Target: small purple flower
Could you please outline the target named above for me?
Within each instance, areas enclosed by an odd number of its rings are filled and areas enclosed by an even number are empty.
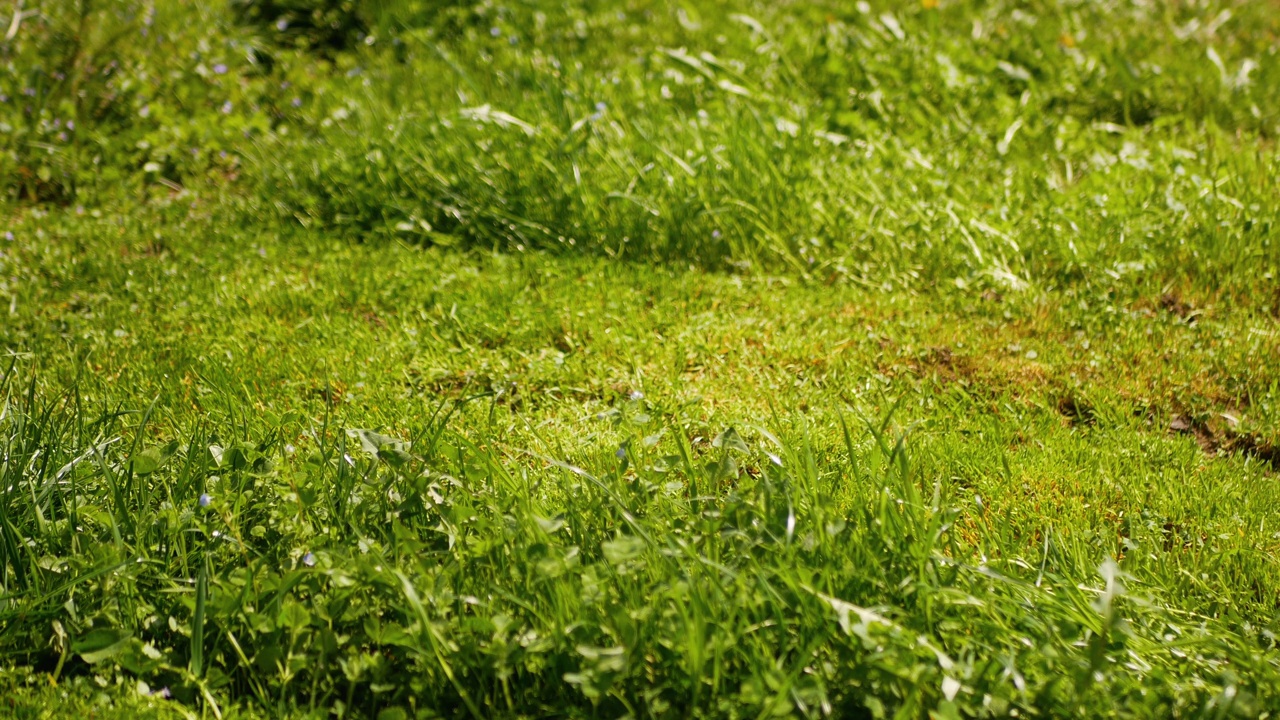
[[[301,107],[302,103],[302,99],[299,97],[294,97],[291,102],[292,107],[297,108]]]
[[[53,129],[59,129],[62,124],[62,120],[59,118],[54,118],[52,125]]]
[[[620,446],[614,455],[620,460],[625,460],[627,456],[626,446]]]
[[[518,44],[518,39],[514,35],[509,37],[508,41],[510,45],[514,46]]]
[[[491,27],[490,32],[491,36],[496,38],[501,36],[501,32],[500,28],[496,27]]]
[[[281,18],[276,22],[275,26],[278,31],[282,32],[287,29],[289,24],[287,19]]]
[[[637,401],[643,399],[644,395],[641,391],[635,389],[630,395],[630,399],[633,401]]]
[[[226,65],[222,63],[219,63],[214,66],[213,70],[215,74],[221,75],[227,73],[228,69]]]
[[[75,122],[69,119],[66,123],[66,129],[70,131],[75,131]]]
[[[211,496],[207,494],[202,494],[198,500],[198,505],[201,507],[209,507],[212,501]]]
[[[23,89],[23,94],[30,97],[34,97],[36,94],[35,88],[29,87]]]
[[[233,104],[228,99],[221,107],[221,112],[224,114],[230,114],[233,109]]]
[[[66,142],[68,139],[66,132],[58,132],[57,139],[61,142]]]
[[[164,699],[169,699],[172,697],[170,689],[167,687],[163,687],[156,690],[150,694],[154,697],[158,697]]]
[[[149,104],[145,104],[139,109],[138,113],[140,117],[145,118],[149,117],[151,111],[150,110]]]
[[[721,232],[718,228],[712,231],[711,237],[714,239],[719,239],[721,236]]]
[[[12,231],[6,231],[3,236],[6,241],[14,241],[14,235]]]
[[[604,101],[598,101],[595,105],[596,111],[602,113],[606,111],[608,107]]]
[[[316,564],[316,560],[315,555],[311,552],[307,552],[302,558],[302,563],[308,567],[312,567]]]

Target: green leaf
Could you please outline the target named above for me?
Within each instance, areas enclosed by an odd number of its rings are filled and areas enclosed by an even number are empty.
[[[377,457],[387,463],[395,467],[400,467],[412,459],[411,455],[400,447],[384,447],[378,449]]]
[[[738,474],[738,466],[734,458],[726,453],[719,461],[714,460],[706,464],[705,469],[709,478],[716,482],[721,482],[736,478]]]
[[[356,428],[346,430],[347,435],[353,439],[358,439],[364,452],[394,466],[401,466],[413,457],[407,452],[408,443],[393,437],[380,434],[369,430]]]
[[[212,460],[219,468],[235,470],[241,470],[248,466],[250,462],[251,453],[256,455],[256,452],[251,444],[241,442],[225,447],[217,445],[210,445],[208,449]]]
[[[136,475],[148,475],[156,471],[166,463],[177,451],[180,444],[175,440],[161,446],[154,446],[147,448],[136,454],[129,461],[130,470]]]
[[[135,675],[149,675],[164,667],[168,660],[164,652],[149,643],[145,644],[137,638],[127,638],[117,659],[119,665]]]
[[[602,549],[607,561],[615,565],[637,558],[641,555],[645,547],[644,541],[640,538],[627,535],[621,535],[614,540],[602,543]]]
[[[588,660],[594,663],[594,670],[598,672],[620,672],[626,668],[626,649],[620,646],[606,647],[597,647],[578,644],[575,648],[578,653]]]
[[[540,516],[534,515],[535,521],[543,531],[549,534],[553,534],[565,526],[565,521],[562,515],[558,515],[553,518],[544,518]]]
[[[128,640],[133,636],[130,632],[116,628],[94,628],[71,645],[71,650],[78,655],[88,664],[95,664],[116,655],[128,647]]]
[[[745,453],[749,453],[749,449],[745,442],[733,427],[729,427],[713,440],[713,446],[727,450],[736,450]]]
[[[306,627],[311,622],[311,616],[307,609],[297,602],[287,601],[282,605],[277,618],[280,626],[296,630]]]

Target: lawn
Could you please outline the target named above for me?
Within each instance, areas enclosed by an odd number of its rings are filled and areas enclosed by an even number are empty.
[[[0,13],[0,203],[0,715],[22,718],[799,717],[1274,717],[1280,713],[1280,153],[1280,15],[1271,1],[926,0],[918,3],[584,0],[543,3],[39,0]]]

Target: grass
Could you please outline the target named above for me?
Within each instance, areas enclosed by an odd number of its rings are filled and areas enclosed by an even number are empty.
[[[949,3],[876,9],[708,2],[679,7],[575,2],[551,6],[386,7],[355,48],[289,47],[229,12],[203,7],[203,30],[162,23],[195,10],[176,2],[157,21],[155,43],[204,42],[191,63],[227,62],[225,74],[138,52],[178,78],[121,132],[155,133],[154,117],[181,117],[175,136],[223,119],[246,132],[215,135],[232,157],[102,155],[112,167],[67,184],[68,203],[11,203],[0,254],[0,633],[0,712],[17,717],[371,717],[1266,717],[1280,706],[1277,448],[1280,443],[1280,251],[1274,242],[1275,22],[1266,4]],[[220,52],[250,47],[257,66]],[[217,94],[235,80],[231,111]]]

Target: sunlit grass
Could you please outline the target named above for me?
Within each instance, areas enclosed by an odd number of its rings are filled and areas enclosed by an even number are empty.
[[[149,146],[78,183],[75,203],[7,206],[0,262],[0,713],[24,717],[538,717],[1256,717],[1275,712],[1278,682],[1280,341],[1275,185],[1275,20],[1265,4],[934,3],[897,7],[702,2],[677,8],[640,3],[451,8],[432,14],[390,2],[358,48],[293,50],[276,37],[307,25],[247,27],[207,7],[207,55],[230,68],[183,76],[215,101],[187,106],[190,124],[252,120],[213,168]],[[236,81],[230,113],[218,93]]]

